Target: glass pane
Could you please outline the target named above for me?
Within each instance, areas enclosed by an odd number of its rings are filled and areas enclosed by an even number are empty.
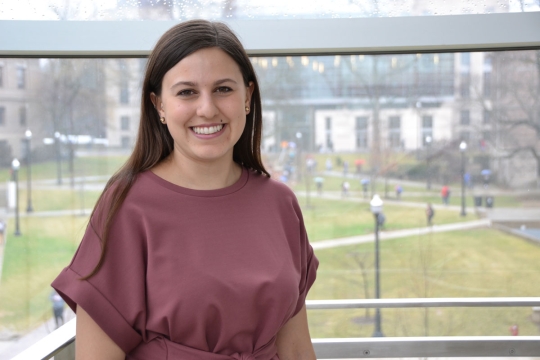
[[[202,18],[211,20],[236,19],[352,18],[373,17],[424,16],[467,14],[483,14],[507,12],[540,11],[539,3],[533,0],[491,0],[473,1],[469,0],[451,1],[439,0],[435,1],[419,0],[400,1],[396,0],[362,0],[352,1],[348,0],[328,1],[317,0],[305,1],[294,1],[276,0],[272,1],[250,0],[174,0],[170,1],[152,0],[137,1],[129,0],[108,1],[104,0],[83,0],[66,2],[57,0],[22,0],[18,1],[0,0],[1,13],[0,19],[5,20],[184,20],[196,18]]]
[[[255,57],[251,59],[261,82],[264,120],[263,158],[273,177],[294,189],[302,206],[308,234],[322,265],[309,299],[373,298],[375,293],[375,222],[368,203],[375,193],[384,200],[380,252],[380,293],[383,298],[420,297],[496,297],[537,296],[540,292],[538,259],[540,255],[540,160],[538,156],[540,107],[540,50],[489,53],[473,52],[468,57],[470,91],[466,97],[460,92],[463,56],[452,53],[366,56]],[[0,289],[0,331],[8,337],[22,336],[37,327],[43,335],[54,328],[49,282],[68,264],[78,246],[90,212],[107,179],[123,164],[132,148],[138,125],[140,88],[145,59],[1,59],[2,81],[0,88],[0,183],[11,191],[0,191],[0,219],[6,221]],[[519,325],[519,335],[538,335],[538,317],[531,308],[381,310],[384,335],[509,335],[510,326]],[[369,336],[373,330],[374,311],[357,310],[336,317],[331,311],[309,313],[313,336]],[[10,167],[15,156],[22,164],[16,174]],[[19,89],[20,69],[24,69],[25,87]],[[435,210],[428,227],[427,204]],[[18,183],[19,204],[17,212],[14,188]],[[5,354],[16,351],[6,344]],[[467,148],[459,149],[463,139]],[[354,242],[344,246],[343,239]]]

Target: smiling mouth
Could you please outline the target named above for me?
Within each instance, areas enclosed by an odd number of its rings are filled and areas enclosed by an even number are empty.
[[[196,134],[203,135],[209,135],[214,134],[221,131],[223,129],[224,125],[225,124],[219,124],[221,125],[209,126],[192,127],[192,129]]]

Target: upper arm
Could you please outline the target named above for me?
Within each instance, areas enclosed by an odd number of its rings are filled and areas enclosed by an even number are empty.
[[[121,349],[99,326],[88,314],[84,309],[77,305],[76,332],[76,360],[125,360],[125,354]]]
[[[316,358],[310,336],[309,332],[306,307],[304,305],[299,312],[284,325],[278,333],[276,342],[279,358],[282,360],[315,360]]]

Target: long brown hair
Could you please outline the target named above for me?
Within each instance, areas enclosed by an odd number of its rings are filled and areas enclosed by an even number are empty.
[[[96,274],[103,264],[107,247],[108,235],[113,219],[135,181],[138,174],[150,169],[168,156],[174,150],[173,139],[166,126],[160,123],[158,114],[151,100],[151,93],[161,96],[162,82],[165,74],[182,59],[200,49],[215,47],[224,51],[238,64],[246,87],[252,82],[254,87],[250,105],[251,110],[246,117],[245,129],[233,149],[233,160],[242,166],[270,176],[262,164],[260,149],[262,126],[262,114],[260,92],[255,72],[247,54],[239,40],[226,24],[202,20],[192,20],[175,25],[160,38],[148,59],[142,90],[140,124],[134,150],[125,164],[110,178],[91,215],[92,220],[98,207],[105,213],[99,214],[103,221],[99,221],[100,227],[96,229],[90,220],[89,224],[101,239],[102,249],[99,261],[90,274],[82,278],[87,279]],[[100,207],[105,201],[107,204]]]

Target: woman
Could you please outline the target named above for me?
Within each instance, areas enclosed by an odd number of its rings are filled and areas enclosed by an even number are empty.
[[[271,179],[262,164],[259,151],[262,122],[260,93],[255,73],[243,47],[229,28],[222,24],[196,20],[177,25],[162,36],[149,58],[143,85],[140,129],[134,151],[125,165],[109,181],[93,212],[84,237],[71,263],[52,284],[77,314],[76,359],[139,359],[226,360],[315,359],[307,325],[305,297],[315,278],[318,262],[308,241],[297,199],[287,187]]]

